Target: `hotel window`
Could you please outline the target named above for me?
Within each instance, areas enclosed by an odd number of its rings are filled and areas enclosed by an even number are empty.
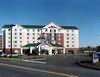
[[[71,42],[74,43],[74,41]]]
[[[22,39],[22,37],[19,38]]]
[[[58,32],[62,31],[60,30],[62,29],[58,29]]]
[[[29,33],[26,34],[29,35]]]
[[[17,31],[17,29],[14,30]]]
[[[47,29],[44,30],[47,32]]]
[[[17,37],[14,38],[17,39]]]
[[[34,38],[35,37],[31,38],[34,39]]]
[[[8,35],[11,35],[11,33],[8,33]]]
[[[61,40],[61,38],[56,38],[59,40]]]
[[[60,36],[62,35],[58,34],[58,38],[62,37]]]
[[[68,36],[67,39],[68,40],[69,40]]]
[[[72,36],[72,41],[74,39]]]
[[[54,31],[55,32],[56,32],[55,28]]]
[[[17,33],[14,34],[17,35]]]
[[[37,29],[38,33],[40,30],[41,29]]]
[[[29,43],[29,41],[26,42]]]
[[[35,35],[35,33],[32,34]]]
[[[17,43],[17,41],[14,41],[14,43]]]
[[[19,30],[22,31],[22,29]]]
[[[11,43],[11,41],[8,41],[8,43]]]
[[[69,32],[69,30],[67,30],[65,31]]]
[[[66,35],[69,36],[69,34]]]
[[[26,30],[29,31],[29,29]]]
[[[8,31],[12,30],[10,29],[9,27]]]
[[[66,46],[69,47],[69,45]]]
[[[8,47],[11,47],[11,45],[8,45]]]
[[[14,45],[14,47],[17,47],[17,45]]]
[[[19,34],[22,35],[22,33]]]
[[[19,42],[22,43],[22,41]]]
[[[74,34],[71,35],[74,36]]]
[[[67,41],[65,42],[69,43],[69,41]]]
[[[50,31],[51,32],[52,32],[51,28]]]
[[[22,47],[22,45],[19,46]]]
[[[8,37],[8,39],[11,39],[11,37]]]
[[[74,45],[71,46],[74,47]]]
[[[29,37],[26,38],[29,39]]]
[[[33,31],[34,33],[34,28]]]

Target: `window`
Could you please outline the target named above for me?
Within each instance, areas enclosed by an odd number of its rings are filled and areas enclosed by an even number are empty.
[[[31,38],[34,39],[34,38],[35,37]]]
[[[14,34],[17,35],[17,33]]]
[[[71,42],[74,43],[74,41]]]
[[[11,41],[8,41],[8,43],[11,43]]]
[[[22,47],[22,45],[19,46]]]
[[[14,47],[17,47],[17,45],[14,45]]]
[[[34,33],[34,28],[33,31]]]
[[[14,41],[14,43],[17,43],[17,41]]]
[[[41,29],[37,29],[38,33],[40,30]]]
[[[11,35],[11,33],[8,33],[8,35]]]
[[[47,29],[44,30],[47,32]]]
[[[65,31],[69,32],[69,30],[67,30]]]
[[[26,30],[29,31],[29,29]]]
[[[35,35],[35,33],[32,34]]]
[[[11,29],[8,29],[9,32]]]
[[[19,30],[22,31],[22,29]]]
[[[74,47],[74,45],[71,46]]]
[[[19,38],[22,39],[22,37]]]
[[[29,39],[29,37],[26,38]]]
[[[74,39],[73,36],[72,39]]]
[[[19,34],[22,35],[22,33]]]
[[[11,37],[8,37],[8,39],[11,39]]]
[[[68,36],[67,39],[68,40],[69,40]]]
[[[62,29],[58,29],[59,33],[61,30]]]
[[[69,43],[69,41],[66,42]]]
[[[56,32],[55,28],[54,31],[55,32]]]
[[[59,37],[58,40],[61,40]]]
[[[14,38],[17,39],[17,37]]]
[[[19,42],[22,43],[22,41]]]
[[[51,32],[52,32],[51,28],[50,31]]]
[[[29,35],[29,33],[26,34]]]
[[[74,36],[74,34],[71,35]]]
[[[14,30],[17,31],[17,29]]]
[[[11,45],[8,45],[8,47],[11,47]]]
[[[69,36],[69,34],[66,35]]]
[[[69,45],[66,46],[69,47]]]
[[[74,32],[74,30],[71,31]]]
[[[29,43],[29,41],[26,42]]]

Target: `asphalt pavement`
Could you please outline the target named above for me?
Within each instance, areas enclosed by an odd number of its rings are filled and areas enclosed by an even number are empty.
[[[84,57],[80,55],[58,55],[56,56],[50,56],[46,57],[43,59],[39,59],[35,60],[33,59],[32,58],[33,62],[16,62],[4,61],[0,61],[2,63],[7,64],[11,64],[21,66],[28,67],[32,68],[37,69],[45,70],[50,72],[51,71],[55,73],[55,72],[63,74],[76,75],[74,76],[85,77],[100,77],[100,71],[90,69],[86,68],[84,68],[74,63],[81,60],[84,58]],[[9,73],[8,74],[13,76],[11,77],[15,77],[14,75],[17,75],[15,76],[17,77],[17,76],[20,77],[20,76],[23,77],[23,76],[25,77],[29,76],[27,77],[62,77],[64,76],[60,76],[55,74],[45,72],[33,71],[35,72],[29,71],[28,71],[17,69],[17,70],[14,68],[10,68],[6,66],[7,67],[2,67],[0,64],[1,71],[0,69],[0,75],[2,77],[6,77],[8,76],[4,76],[2,75],[7,75],[6,73],[9,69]],[[46,62],[46,64],[34,62],[37,61]],[[1,73],[1,72],[5,72],[3,73]]]

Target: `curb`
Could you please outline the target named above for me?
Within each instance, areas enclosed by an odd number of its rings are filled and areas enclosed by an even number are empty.
[[[88,64],[90,65],[84,64],[86,63],[81,63],[81,61],[77,63],[79,65],[85,68],[94,69],[95,70],[99,70],[100,72],[100,66],[99,68],[95,66]]]

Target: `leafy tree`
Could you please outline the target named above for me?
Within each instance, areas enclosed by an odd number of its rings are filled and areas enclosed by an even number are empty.
[[[96,49],[97,52],[100,52],[100,46],[97,46]]]

